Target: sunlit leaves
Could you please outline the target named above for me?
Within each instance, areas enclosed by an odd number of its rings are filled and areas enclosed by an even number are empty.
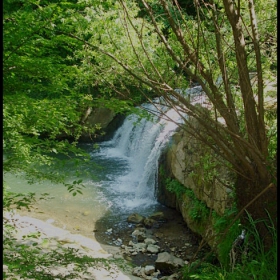
[[[76,193],[83,194],[81,190],[82,188],[86,188],[85,187],[82,183],[82,179],[78,179],[80,180],[75,180],[70,184],[71,183],[67,183],[63,184],[67,187],[67,190],[71,193],[72,193],[73,196],[75,196],[78,194]]]

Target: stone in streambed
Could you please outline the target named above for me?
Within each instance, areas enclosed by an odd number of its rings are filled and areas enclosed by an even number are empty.
[[[133,236],[131,237],[135,240],[136,244],[138,242],[143,242],[146,238],[146,234],[143,230],[137,229],[133,231],[131,235]]]
[[[168,273],[172,272],[177,269],[183,267],[185,263],[184,262],[181,258],[178,258],[167,252],[163,252],[158,254],[158,257],[155,263],[155,267],[162,272]]]
[[[147,247],[147,252],[154,254],[157,254],[159,252],[160,248],[158,245],[149,244]]]
[[[165,217],[164,213],[159,211],[160,212],[156,212],[149,216],[149,219],[152,219],[156,221],[166,221],[167,219]]]
[[[81,214],[84,216],[88,216],[90,212],[89,211],[85,211]]]
[[[154,244],[158,241],[153,240],[155,239],[150,238],[146,238],[144,241],[144,243],[148,245],[150,244]]]
[[[155,225],[156,221],[153,219],[149,218],[145,218],[143,222],[144,226],[147,228],[151,228]]]
[[[146,265],[144,269],[145,275],[152,275],[155,271],[155,267],[152,265],[147,265],[147,267]]]
[[[139,214],[135,213],[131,214],[127,219],[127,222],[136,224],[140,224],[143,223],[143,222],[145,218],[145,217]]]
[[[133,249],[138,252],[142,252],[144,253],[148,250],[146,249],[147,245],[144,243],[136,243],[138,244],[133,244]]]

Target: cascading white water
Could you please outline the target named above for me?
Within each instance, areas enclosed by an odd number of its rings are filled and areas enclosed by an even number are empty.
[[[122,168],[123,174],[119,174],[111,179],[110,186],[115,194],[120,197],[117,202],[121,207],[132,208],[144,205],[149,205],[156,204],[155,192],[157,181],[158,162],[161,152],[176,129],[181,118],[177,112],[173,109],[168,109],[165,114],[168,118],[154,117],[153,121],[142,119],[137,123],[138,117],[135,115],[131,115],[126,118],[122,126],[116,131],[112,140],[101,143],[100,150],[97,152],[104,157],[113,158],[120,163],[127,162],[127,168]],[[143,105],[146,109],[156,111],[154,105],[150,104]],[[174,121],[167,120],[169,118]]]

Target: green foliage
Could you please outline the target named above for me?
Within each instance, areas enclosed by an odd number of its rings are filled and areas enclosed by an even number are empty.
[[[9,185],[8,187],[5,181],[3,183],[3,210],[4,212],[8,212],[12,211],[16,209],[20,210],[21,209],[28,209],[28,210],[32,209],[32,205],[38,200],[36,199],[43,200],[47,200],[49,195],[48,193],[42,193],[39,198],[36,198],[35,193],[31,193],[31,192],[26,194],[22,193],[16,193],[9,191]],[[7,222],[4,218],[4,225]]]
[[[178,181],[174,179],[168,178],[167,178],[165,182],[166,186],[166,189],[175,194],[178,199],[181,199],[183,194],[190,198],[189,204],[188,206],[190,210],[189,211],[189,215],[192,220],[199,223],[205,221],[209,216],[210,211],[206,204],[202,201],[196,198],[195,194],[192,190],[187,188]]]
[[[87,276],[86,268],[89,267],[100,265],[101,262],[104,267],[110,268],[110,261],[108,260],[98,258],[94,258],[84,255],[80,255],[78,249],[68,248],[64,248],[61,246],[49,252],[43,252],[41,246],[35,241],[32,246],[23,244],[16,244],[12,237],[4,240],[4,248],[6,252],[3,259],[4,264],[8,267],[8,272],[3,273],[4,280],[14,275],[19,275],[25,279],[36,279],[49,280],[54,279],[54,275],[49,271],[54,267],[60,267],[67,268],[67,265],[74,264],[74,268],[73,272],[69,272],[64,275],[59,274],[59,279],[72,279],[79,276],[79,272]]]
[[[82,183],[82,179],[80,179],[78,180],[76,182],[76,180],[71,184],[67,183],[63,184],[67,187],[67,190],[71,193],[72,191],[73,196],[76,196],[77,192],[78,193],[82,194],[82,190],[81,192],[82,187],[86,188],[85,187]]]
[[[83,100],[83,96],[73,90],[74,81],[77,73],[74,61],[68,60],[69,56],[73,54],[74,49],[79,48],[80,44],[78,41],[65,36],[57,35],[52,31],[59,17],[62,17],[71,4],[70,2],[44,4],[34,1],[10,1],[6,0],[4,6],[4,49],[3,66],[4,70],[3,125],[3,144],[4,162],[3,166],[4,172],[20,173],[25,172],[29,178],[57,180],[53,173],[49,174],[40,171],[41,167],[52,165],[56,154],[63,154],[68,155],[72,153],[81,154],[80,150],[76,148],[76,142],[69,143],[67,140],[57,141],[58,136],[63,135],[74,140],[78,139],[83,128],[79,122],[81,114],[79,109]]]
[[[210,211],[206,204],[200,200],[197,199],[193,201],[192,204],[190,212],[190,218],[194,221],[199,223],[200,222],[207,221],[205,220],[209,217]]]
[[[4,48],[5,50],[3,59],[4,63],[4,89],[6,94],[25,93],[32,97],[37,98],[55,97],[69,95],[73,93],[72,89],[73,85],[72,81],[76,74],[76,69],[68,59],[68,55],[72,53],[74,48],[79,48],[79,42],[68,37],[58,36],[52,31],[60,11],[62,16],[64,11],[59,4],[50,3],[44,6],[40,6],[32,1],[25,1],[23,4],[18,1],[5,1],[4,8]]]
[[[190,199],[189,204],[189,215],[192,220],[198,223],[202,223],[207,220],[208,217],[209,219],[210,210],[207,206],[206,203],[196,198],[195,194],[194,193],[191,189],[186,189],[185,193]]]
[[[183,280],[197,279],[206,280],[206,279],[225,280],[233,280],[238,279],[242,280],[261,279],[277,279],[277,231],[272,222],[271,224],[267,224],[274,243],[269,250],[264,250],[265,247],[256,227],[256,225],[261,221],[255,221],[248,214],[249,225],[246,229],[246,235],[245,242],[243,247],[246,248],[244,256],[240,262],[232,269],[229,267],[215,265],[208,263],[201,263],[195,262],[190,265],[184,267],[183,272]],[[235,241],[229,235],[229,243]]]
[[[221,170],[222,165],[225,164],[222,160],[222,159],[217,160],[211,151],[207,150],[205,150],[202,156],[200,156],[197,160],[194,165],[195,170],[193,170],[190,174],[191,177],[195,179],[199,186],[203,184],[205,186],[212,187],[214,182],[218,176],[221,181],[225,180],[220,176]]]
[[[215,231],[215,235],[217,236],[217,244],[218,242],[217,248],[220,264],[221,262],[222,267],[229,268],[230,259],[229,254],[232,247],[232,245],[237,236],[241,234],[240,222],[241,221],[237,220],[233,223],[232,222],[234,218],[237,213],[237,209],[234,207],[231,209],[226,209],[224,215],[220,216],[214,212],[213,213],[214,222],[213,227]]]
[[[210,263],[204,262],[200,263],[197,261],[192,263],[189,267],[185,266],[183,270],[183,280],[199,279],[202,280],[224,280],[226,279],[221,277],[223,277],[222,273],[220,273],[224,271],[219,267]],[[192,271],[195,269],[195,272]]]
[[[6,211],[10,211],[10,210],[15,208],[18,209],[27,208],[25,209],[30,209],[30,206],[36,201],[35,198],[35,193],[31,193],[25,194],[9,192],[5,187],[3,197],[3,209]]]
[[[178,181],[174,179],[168,178],[167,178],[165,182],[166,185],[166,189],[170,191],[172,193],[176,194],[176,195],[179,199],[182,195],[182,194],[186,192],[186,188]]]

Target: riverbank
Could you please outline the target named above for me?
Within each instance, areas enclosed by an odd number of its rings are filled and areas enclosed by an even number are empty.
[[[5,221],[14,226],[18,231],[12,235],[16,238],[13,242],[15,247],[21,245],[27,245],[30,249],[35,242],[41,252],[40,254],[50,254],[57,253],[63,255],[69,255],[69,251],[64,250],[78,250],[79,258],[86,256],[94,259],[92,263],[84,265],[78,272],[76,267],[78,261],[67,263],[67,265],[62,265],[55,261],[47,267],[43,267],[40,263],[40,269],[45,270],[54,277],[66,276],[72,273],[77,274],[77,278],[72,279],[84,279],[109,280],[113,279],[123,280],[150,279],[135,276],[135,267],[142,268],[154,266],[159,252],[165,252],[183,260],[187,263],[196,255],[196,259],[201,257],[202,249],[197,256],[197,250],[199,246],[199,238],[190,231],[176,210],[166,208],[162,213],[164,217],[164,222],[157,223],[151,228],[145,229],[146,237],[154,240],[159,249],[157,253],[144,252],[129,247],[132,241],[132,233],[138,226],[127,222],[121,228],[113,227],[107,231],[107,227],[102,227],[102,219],[94,226],[95,230],[90,237],[86,237],[79,232],[70,231],[54,225],[58,224],[54,216],[50,216],[44,219],[46,213],[39,219],[30,216],[39,216],[39,210],[36,215],[35,212],[22,211],[13,215],[6,213],[4,217]],[[5,261],[4,272],[8,273],[8,277],[3,279],[23,279],[21,278],[12,278],[13,274],[9,274]],[[121,240],[120,244],[112,246],[117,240]],[[10,249],[4,246],[4,250],[9,251]],[[39,235],[35,236],[36,231]],[[139,246],[144,244],[139,243]]]
[[[64,277],[71,274],[76,275],[76,279],[117,280],[134,280],[141,279],[130,274],[132,269],[125,260],[121,260],[116,249],[115,255],[104,250],[99,243],[93,238],[89,238],[78,234],[74,234],[64,229],[52,225],[53,220],[43,221],[30,217],[17,214],[5,213],[4,218],[5,223],[15,227],[16,231],[13,231],[11,235],[14,239],[11,245],[4,242],[4,254],[14,253],[22,249],[32,248],[32,246],[40,251],[38,255],[48,255],[55,250],[57,254],[64,253],[66,254],[68,249],[74,249],[79,257],[87,256],[96,260],[90,265],[86,265],[79,271],[77,263],[71,261],[67,263],[62,262],[53,263],[50,265],[41,265],[35,268],[38,272],[41,271],[42,275],[47,274],[53,276],[53,279],[62,279],[59,277]],[[6,279],[24,279],[10,272],[4,260],[3,271],[6,275]],[[8,231],[6,226],[3,237],[7,239]],[[119,268],[115,263],[121,263],[122,269]]]

